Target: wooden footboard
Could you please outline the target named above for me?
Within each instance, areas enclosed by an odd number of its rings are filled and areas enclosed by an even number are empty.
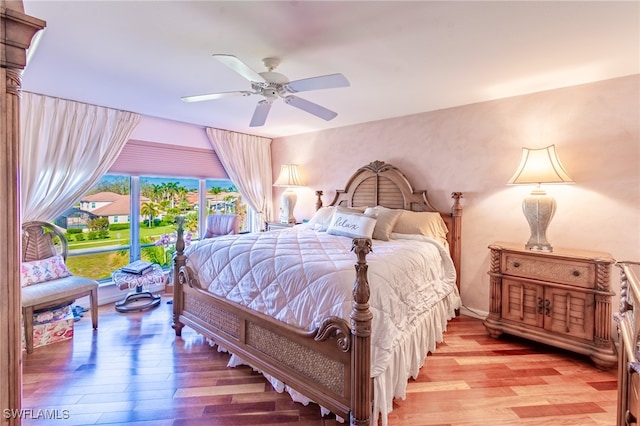
[[[336,317],[329,318],[316,330],[310,332],[293,327],[240,305],[210,294],[202,287],[186,264],[184,248],[182,220],[179,220],[174,276],[173,327],[179,337],[185,324],[211,339],[218,345],[239,357],[249,365],[280,380],[292,388],[345,419],[349,418],[352,425],[368,425],[372,410],[372,381],[370,377],[371,326],[372,318],[368,302],[370,293],[367,278],[366,256],[371,249],[371,239],[354,239],[352,250],[357,254],[356,277],[353,289],[354,302],[349,324],[343,319]]]

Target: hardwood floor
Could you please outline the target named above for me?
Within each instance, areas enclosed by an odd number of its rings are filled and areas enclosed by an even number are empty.
[[[75,324],[75,334],[72,340],[37,348],[23,360],[23,425],[144,425],[165,426],[282,424],[287,425],[336,425],[335,417],[321,418],[317,405],[304,406],[290,401],[289,395],[276,393],[264,378],[247,367],[226,368],[228,355],[219,353],[188,327],[184,329],[182,338],[176,338],[170,326],[172,305],[165,303],[170,299],[164,294],[162,304],[151,312],[118,314],[112,305],[101,306],[98,332],[93,333],[88,315]],[[587,359],[564,351],[506,336],[497,340],[488,337],[481,320],[462,316],[450,322],[444,343],[440,344],[435,354],[430,355],[417,380],[409,382],[406,400],[398,400],[389,418],[389,425],[492,425],[553,425],[615,425],[617,387],[615,370],[600,371]]]

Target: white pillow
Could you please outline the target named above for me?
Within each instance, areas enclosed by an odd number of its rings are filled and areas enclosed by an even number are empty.
[[[306,226],[310,229],[323,232],[326,231],[331,221],[335,208],[332,206],[325,206],[327,207],[322,207],[315,212],[311,219],[307,222]]]
[[[328,234],[343,236],[354,238],[371,238],[376,224],[376,219],[362,214],[352,213],[346,212],[336,209],[334,213],[330,224],[327,230]]]
[[[373,238],[378,240],[387,241],[389,240],[393,229],[401,214],[402,210],[389,209],[381,206],[371,207],[366,209],[364,213],[366,215],[377,219],[373,234]]]

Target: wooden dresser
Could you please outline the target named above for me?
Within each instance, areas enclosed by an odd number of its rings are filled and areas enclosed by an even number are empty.
[[[612,317],[610,280],[611,268],[615,261],[609,253],[554,248],[553,252],[534,251],[525,249],[523,244],[496,242],[490,246],[490,312],[484,324],[492,337],[498,337],[504,332],[589,356],[598,367],[604,369],[613,367],[618,362],[611,336],[611,321]]]
[[[640,331],[640,308],[635,310],[635,305],[640,303],[640,262],[620,262],[616,265],[621,268],[620,308],[614,317],[617,323],[619,335],[618,366],[618,403],[617,426],[630,425],[637,425],[639,413],[640,371],[639,335]]]

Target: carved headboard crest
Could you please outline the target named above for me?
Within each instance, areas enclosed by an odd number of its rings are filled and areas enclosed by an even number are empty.
[[[383,161],[374,161],[356,170],[355,174],[348,181],[344,190],[338,190],[331,205],[341,205],[349,207],[382,206],[390,208],[424,211],[438,211],[428,200],[426,191],[415,191],[406,177],[398,168]]]

